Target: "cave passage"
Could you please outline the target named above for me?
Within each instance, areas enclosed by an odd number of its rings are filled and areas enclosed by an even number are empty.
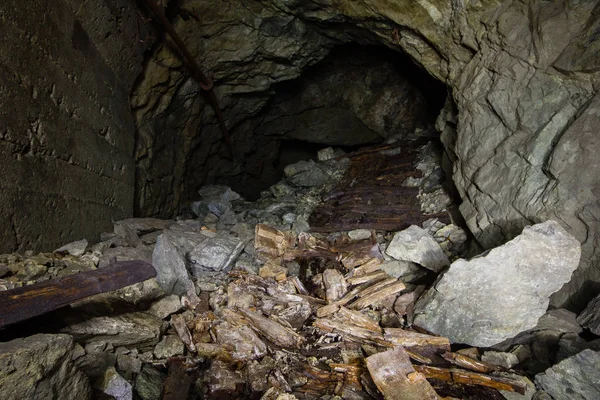
[[[432,127],[444,103],[447,92],[446,87],[413,62],[408,55],[382,47],[351,44],[335,47],[324,60],[306,69],[299,78],[278,83],[272,86],[273,94],[263,109],[241,128],[235,128],[233,135],[234,140],[253,136],[263,147],[246,152],[242,172],[235,174],[222,174],[218,171],[214,171],[207,183],[228,185],[248,200],[254,200],[260,197],[260,192],[267,189],[283,177],[283,169],[286,165],[303,160],[316,160],[318,151],[330,146],[345,152],[354,151],[363,146],[378,144],[388,139],[415,139],[422,136],[433,137],[439,136]]]

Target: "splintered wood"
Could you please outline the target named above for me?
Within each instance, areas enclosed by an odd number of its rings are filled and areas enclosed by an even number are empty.
[[[423,287],[408,288],[401,280],[390,276],[379,268],[383,262],[379,254],[366,258],[375,244],[371,240],[350,242],[346,239],[333,243],[305,233],[297,237],[265,225],[258,225],[255,248],[271,271],[282,267],[283,273],[254,275],[238,270],[231,271],[227,289],[213,292],[210,299],[211,310],[172,316],[172,327],[186,345],[190,355],[212,360],[204,374],[209,382],[207,398],[317,399],[327,395],[350,399],[375,399],[412,400],[448,398],[449,387],[477,388],[477,394],[495,398],[496,389],[523,393],[523,382],[502,376],[499,368],[481,362],[473,352],[453,353],[449,339],[409,329],[402,318],[423,291]],[[291,260],[303,265],[299,276],[287,276],[285,264]],[[178,365],[173,363],[173,373],[179,373]],[[343,260],[363,260],[360,264]],[[397,317],[384,319],[384,314]]]

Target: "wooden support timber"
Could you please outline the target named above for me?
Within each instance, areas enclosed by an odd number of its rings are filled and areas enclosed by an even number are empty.
[[[401,230],[413,224],[419,225],[427,219],[435,217],[446,223],[450,222],[449,215],[445,213],[425,215],[421,212],[417,196],[419,192],[418,188],[401,186],[407,178],[420,176],[421,172],[415,169],[413,165],[416,160],[416,150],[424,141],[402,142],[369,148],[347,155],[351,159],[351,164],[342,181],[332,190],[323,196],[323,203],[315,209],[309,220],[312,232],[328,232],[343,231],[361,228],[390,231]]]
[[[109,292],[155,277],[157,272],[152,265],[143,260],[115,262],[106,267],[94,270],[66,276],[43,282],[10,290],[0,292],[0,328],[55,310],[81,299],[97,294]]]

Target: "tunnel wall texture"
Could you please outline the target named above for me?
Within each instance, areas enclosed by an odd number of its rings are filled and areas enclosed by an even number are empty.
[[[84,238],[92,240],[103,230],[111,227],[111,220],[132,215],[134,168],[132,155],[134,143],[134,123],[129,108],[129,91],[141,69],[144,44],[137,40],[136,14],[133,2],[126,0],[101,0],[86,2],[70,0],[23,1],[1,0],[0,6],[0,145],[0,251],[50,250],[69,241]],[[145,34],[143,25],[140,34]]]

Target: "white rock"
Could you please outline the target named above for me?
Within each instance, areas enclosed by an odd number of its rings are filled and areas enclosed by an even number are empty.
[[[85,252],[89,242],[85,239],[83,239],[78,241],[72,242],[61,247],[53,251],[56,253],[63,252],[67,252],[71,255],[78,257],[82,256]]]
[[[535,327],[540,317],[545,314],[551,294],[557,291],[567,282],[578,265],[581,253],[579,242],[554,220],[524,228],[521,235],[502,246],[491,250],[487,255],[467,261],[460,259],[455,261],[435,285],[419,301],[415,310],[416,315],[414,324],[437,334],[448,337],[454,343],[463,343],[479,347],[491,347],[522,332]]]
[[[386,250],[386,254],[397,260],[402,260],[415,262],[432,271],[438,272],[449,264],[449,260],[437,242],[425,230],[415,225],[413,225],[408,228],[400,232],[396,233]]]

